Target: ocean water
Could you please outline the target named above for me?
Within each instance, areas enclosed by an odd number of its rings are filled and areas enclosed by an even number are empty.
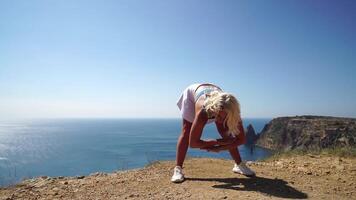
[[[87,175],[94,172],[109,172],[143,167],[149,163],[161,160],[175,160],[177,139],[181,129],[181,119],[53,119],[49,120],[33,120],[14,122],[0,122],[0,185],[4,186],[16,183],[23,179],[40,176],[66,176]],[[256,146],[252,154],[249,147],[242,145],[239,149],[243,160],[257,160],[269,156],[272,152]],[[214,153],[189,148],[187,156],[194,157],[212,157],[230,159],[228,152]],[[260,132],[264,126],[271,119],[243,119],[245,128],[249,124],[253,125],[256,132]],[[202,138],[219,138],[219,136],[213,123],[205,127]]]

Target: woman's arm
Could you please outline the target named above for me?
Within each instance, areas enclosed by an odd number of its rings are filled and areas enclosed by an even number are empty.
[[[238,128],[240,132],[238,136],[232,137],[226,136],[225,138],[222,134],[224,140],[226,140],[223,142],[227,142],[230,141],[230,143],[225,145],[221,144],[220,145],[206,148],[205,149],[209,151],[217,152],[225,150],[228,150],[232,148],[235,148],[240,145],[245,143],[246,141],[246,139],[243,126],[242,121],[241,121]],[[217,128],[221,130],[223,130],[221,126],[220,129],[217,123]],[[220,130],[219,133],[221,134]],[[219,141],[218,142],[219,144]]]
[[[234,147],[241,145],[246,143],[246,140],[245,133],[242,121],[240,121],[239,126],[239,134],[236,138],[233,144]]]
[[[215,122],[217,129],[219,133],[222,137],[223,139],[226,135],[227,137],[228,128],[225,124],[224,126],[224,123]]]
[[[203,131],[203,129],[206,124],[208,120],[208,116],[207,115],[204,111],[200,110],[196,115],[196,116],[193,122],[190,134],[189,146],[192,148],[202,148],[213,147],[213,146],[218,144],[216,140],[212,140],[208,141],[201,140],[201,136]]]

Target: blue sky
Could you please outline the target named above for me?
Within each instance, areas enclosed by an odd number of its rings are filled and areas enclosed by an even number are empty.
[[[226,91],[235,94],[241,103],[242,117],[272,117],[309,114],[356,117],[356,5],[356,1],[306,1],[302,0],[288,1],[212,1],[208,0],[194,1],[174,1],[168,0],[154,1],[118,0],[112,1],[68,0],[54,1],[0,0],[0,119],[24,118],[93,117],[180,117],[175,103],[182,90],[191,83],[204,82],[212,82],[222,87]]]

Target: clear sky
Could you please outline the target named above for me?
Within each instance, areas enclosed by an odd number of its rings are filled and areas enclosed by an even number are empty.
[[[235,94],[241,103],[242,117],[274,117],[306,114],[356,117],[356,1],[303,0],[257,1],[179,0],[142,1],[134,0],[74,0],[21,0],[0,0],[0,119],[24,118],[101,117],[179,117],[176,101],[183,89],[191,83],[204,82],[212,82],[222,87],[226,91]]]

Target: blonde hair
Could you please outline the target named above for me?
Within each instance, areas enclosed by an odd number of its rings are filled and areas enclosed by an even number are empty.
[[[240,133],[239,128],[241,121],[240,105],[238,101],[232,94],[223,92],[215,91],[214,91],[209,94],[207,94],[207,97],[204,103],[204,106],[208,115],[215,115],[221,110],[225,111],[227,115],[224,121],[224,126],[227,125],[228,129],[228,134],[232,134],[237,135]]]

